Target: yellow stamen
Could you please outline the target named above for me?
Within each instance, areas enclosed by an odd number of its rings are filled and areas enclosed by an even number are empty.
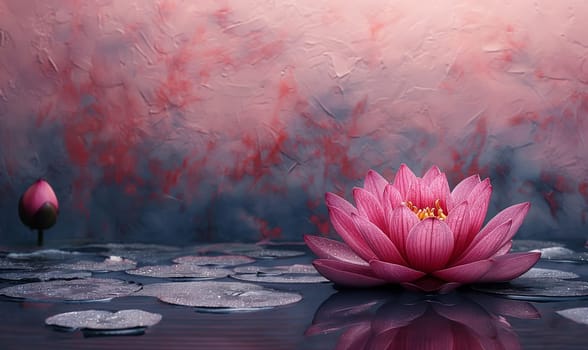
[[[440,199],[436,199],[434,208],[427,207],[425,208],[420,208],[415,205],[410,201],[404,202],[404,205],[414,212],[420,220],[424,220],[424,219],[432,217],[441,220],[445,220],[447,217],[442,208],[441,209]]]

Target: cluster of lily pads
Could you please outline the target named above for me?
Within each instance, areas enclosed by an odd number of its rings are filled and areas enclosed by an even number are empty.
[[[48,249],[25,253],[0,253],[0,279],[3,287],[0,292],[4,298],[17,301],[74,302],[108,301],[114,298],[133,296],[154,297],[165,303],[193,308],[200,312],[230,313],[235,312],[251,312],[298,303],[303,297],[294,284],[301,283],[329,283],[310,263],[312,257],[304,247],[273,247],[254,244],[233,243],[229,244],[215,244],[184,248],[142,244],[98,244],[58,250]],[[500,296],[507,299],[517,299],[525,301],[551,301],[588,298],[588,282],[583,281],[579,273],[574,272],[573,266],[583,267],[588,258],[588,253],[574,251],[554,242],[527,241],[515,241],[513,247],[515,251],[539,250],[542,254],[542,263],[547,267],[537,267],[508,283],[473,285],[471,289]],[[57,329],[82,330],[86,336],[122,334],[142,334],[147,328],[160,322],[162,316],[142,310],[119,310],[115,312],[82,308],[77,311],[54,315],[46,319],[45,323]],[[578,322],[588,324],[588,308],[574,308],[557,312],[562,316]],[[392,287],[380,289],[388,297],[399,292]],[[565,271],[553,268],[559,262],[565,262]],[[436,312],[442,312],[443,308],[436,306]],[[284,283],[289,284],[285,289],[279,286]],[[312,329],[323,326],[312,325]]]
[[[12,300],[50,302],[76,302],[107,301],[117,297],[136,296],[153,296],[164,303],[192,307],[201,312],[233,312],[254,311],[292,304],[303,299],[300,293],[269,288],[259,283],[313,283],[328,282],[309,264],[298,264],[281,265],[276,259],[290,259],[305,256],[305,251],[289,249],[275,249],[255,244],[213,244],[181,249],[177,247],[141,244],[97,244],[59,250],[49,249],[25,253],[0,253],[0,279],[10,284],[0,290],[0,295]],[[80,329],[87,335],[140,334],[161,320],[161,315],[139,310],[120,310],[115,313],[103,310],[82,310],[49,317],[45,323],[58,329]],[[245,283],[237,280],[253,281],[259,284]],[[114,279],[109,276],[113,273],[118,273]]]

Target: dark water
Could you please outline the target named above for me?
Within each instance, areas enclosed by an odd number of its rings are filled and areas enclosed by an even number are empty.
[[[132,295],[113,299],[109,301],[67,302],[58,301],[42,302],[0,297],[0,350],[14,349],[413,349],[426,347],[435,349],[588,349],[588,325],[570,320],[556,313],[562,310],[588,306],[588,298],[555,298],[556,301],[518,300],[465,289],[443,296],[415,294],[396,289],[381,289],[365,291],[338,291],[329,283],[257,283],[277,290],[300,293],[304,297],[301,301],[293,304],[251,312],[229,313],[213,313],[199,312],[195,308],[164,303],[153,297]],[[44,324],[46,318],[60,313],[90,309],[107,310],[139,309],[162,315],[162,320],[141,335],[111,336],[91,336],[80,331],[62,332]],[[172,264],[172,258],[192,254],[211,254],[209,250],[192,247],[168,251],[157,249],[126,250],[119,247],[116,253],[135,260],[139,266],[158,264]],[[98,260],[114,251],[101,247],[86,247],[78,250],[86,254],[56,258],[15,259],[9,260],[29,264],[36,269],[88,259]],[[584,262],[555,262],[542,259],[537,267],[574,272],[580,276],[575,281],[588,281],[588,264]],[[303,246],[287,246],[279,249],[302,250],[307,253],[303,256],[274,259],[256,259],[255,264],[265,266],[308,264],[313,258]],[[169,282],[169,279],[129,275],[122,271],[109,272],[93,272],[93,277],[119,279],[144,284]],[[0,280],[0,288],[30,282]],[[574,251],[583,251],[584,247],[574,246]],[[227,277],[217,281],[238,281]],[[13,272],[19,270],[7,269],[1,272]],[[8,260],[6,251],[2,256],[4,260]]]

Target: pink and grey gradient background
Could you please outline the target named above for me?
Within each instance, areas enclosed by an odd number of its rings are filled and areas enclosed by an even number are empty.
[[[44,176],[53,186],[61,203],[59,223],[46,234],[47,242],[138,241],[176,244],[204,240],[300,239],[304,233],[326,234],[330,231],[323,195],[328,190],[348,197],[370,167],[390,178],[403,161],[419,173],[436,163],[449,175],[451,185],[474,172],[492,179],[494,190],[489,215],[515,202],[532,201],[532,208],[518,238],[586,238],[588,213],[588,1],[475,1],[471,0],[413,1],[338,1],[334,0],[260,1],[0,0],[0,244],[28,244],[35,236],[17,221],[18,196],[36,179]]]

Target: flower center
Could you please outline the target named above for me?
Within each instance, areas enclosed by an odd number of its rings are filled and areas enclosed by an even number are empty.
[[[433,208],[428,207],[424,208],[420,208],[415,205],[410,201],[404,202],[403,204],[416,214],[419,219],[422,220],[432,217],[441,220],[445,220],[447,217],[442,208],[439,199],[437,199]]]

